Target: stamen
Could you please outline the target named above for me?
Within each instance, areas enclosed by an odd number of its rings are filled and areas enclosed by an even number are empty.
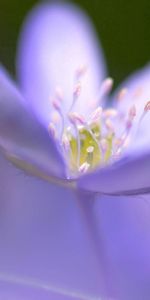
[[[114,153],[117,153],[119,149],[121,149],[124,144],[126,139],[126,135],[124,133],[122,136],[114,141],[115,150]]]
[[[113,84],[113,79],[108,77],[109,78],[107,78],[102,82],[99,93],[99,97],[100,101],[104,96],[107,96],[110,92],[112,88]]]
[[[76,79],[78,80],[82,79],[80,78],[83,77],[87,71],[87,66],[86,65],[83,65],[79,66],[79,67],[76,71]]]
[[[69,112],[71,112],[77,101],[78,100],[81,93],[81,83],[80,81],[83,76],[85,73],[87,69],[85,66],[81,66],[76,70],[75,75],[75,81],[73,93],[73,99],[70,107]]]
[[[131,105],[131,108],[129,110],[129,117],[132,121],[136,115],[136,108],[134,104],[132,107]]]
[[[54,109],[48,128],[49,133],[56,139],[58,138],[56,129],[59,130],[60,119],[62,122],[62,128],[60,138],[60,146],[62,147],[62,151],[66,160],[72,176],[75,176],[80,173],[81,174],[93,169],[99,165],[111,163],[119,157],[127,146],[130,141],[131,136],[131,132],[137,112],[136,107],[133,101],[131,106],[126,114],[122,115],[122,113],[112,107],[104,109],[100,106],[93,110],[89,117],[86,119],[78,113],[72,110],[77,100],[79,99],[81,91],[81,84],[80,80],[85,73],[86,69],[82,67],[77,70],[75,77],[76,82],[75,82],[73,94],[73,100],[68,114],[65,117],[62,110],[63,93],[60,88],[56,88],[55,98],[52,102]],[[113,86],[113,81],[110,77],[103,81],[101,86],[99,95],[100,99],[108,94]],[[150,101],[148,101],[144,107],[138,124],[138,127],[145,116],[150,109]],[[128,91],[126,88],[120,90],[117,96],[118,100],[122,100]],[[65,120],[71,124],[65,127]],[[118,131],[117,126],[121,127],[122,131],[120,135],[120,127]],[[136,100],[133,98],[130,100]]]
[[[94,111],[90,117],[90,122],[95,122],[99,121],[100,118],[102,114],[102,107],[100,106],[98,107],[97,107],[95,111]]]
[[[54,108],[58,113],[62,121],[62,126],[61,130],[60,139],[62,140],[63,135],[65,126],[65,123],[64,116],[61,109],[60,103],[56,98],[52,103],[52,104]]]
[[[123,139],[121,138],[117,138],[116,140],[115,138],[114,145],[118,147],[117,148],[121,146],[123,143]]]
[[[51,122],[56,125],[58,125],[60,122],[60,115],[57,111],[53,111],[51,115]]]
[[[90,164],[86,162],[85,162],[80,166],[79,171],[81,173],[86,173],[90,167]]]
[[[144,109],[145,113],[146,112],[150,111],[150,101],[148,101],[145,106]]]
[[[56,129],[53,123],[51,123],[53,122],[49,123],[48,128],[49,133],[51,134],[54,139],[56,139],[57,134],[56,133]]]
[[[79,171],[80,163],[80,152],[81,148],[80,145],[81,147],[80,142],[80,136],[78,128],[78,123],[83,124],[84,124],[84,120],[82,116],[76,113],[70,113],[69,112],[68,117],[70,121],[74,127],[76,133],[77,143],[77,167]]]
[[[108,142],[105,138],[101,139],[100,144],[100,145],[102,156],[103,162],[105,162],[106,158],[106,154],[108,150]]]
[[[133,124],[133,121],[136,115],[136,109],[135,105],[134,105],[130,107],[128,114],[128,118],[126,122],[126,131],[125,135],[127,135]]]
[[[117,96],[117,100],[119,100],[120,101],[124,99],[124,98],[127,94],[128,93],[128,89],[126,88],[122,88],[119,92]]]
[[[69,112],[71,112],[77,101],[80,95],[81,91],[81,83],[80,82],[76,83],[76,84],[74,88],[73,95],[73,99],[70,107]]]
[[[92,153],[94,151],[94,147],[93,146],[89,146],[87,149],[88,154],[89,153]]]
[[[106,139],[104,138],[100,141],[100,145],[103,153],[105,153],[108,147],[108,144]]]
[[[144,109],[139,121],[138,126],[137,133],[138,133],[141,123],[146,115],[150,110],[150,101],[148,101],[144,107]]]
[[[107,129],[109,132],[109,133],[113,134],[115,132],[113,124],[111,120],[110,119],[106,119],[105,121],[105,125]]]
[[[84,117],[81,115],[75,112],[71,113],[69,113],[68,116],[69,119],[72,124],[75,125],[79,124],[84,125],[85,123]]]
[[[74,98],[73,102],[74,102],[79,98],[81,91],[81,84],[82,83],[78,82],[75,87],[74,89],[73,96],[73,100]]]
[[[103,111],[103,115],[105,118],[109,118],[112,117],[113,118],[117,116],[118,115],[118,111],[112,108],[113,109],[107,109]]]
[[[55,100],[53,100],[52,104],[56,111],[58,111],[60,113],[61,110],[60,103],[56,98]]]
[[[93,139],[97,145],[99,149],[99,144],[97,139],[95,135],[92,131],[88,124],[86,124],[85,127],[90,134]]]
[[[70,144],[68,139],[66,135],[63,135],[62,142],[62,144],[64,148],[65,152],[67,152],[67,154],[70,149]]]
[[[119,140],[118,145],[116,144],[117,146],[114,152],[114,155],[113,155],[115,159],[119,158],[119,157],[121,154],[123,150],[123,149],[127,147],[129,143],[129,134],[125,135],[127,136],[123,136],[119,139],[120,141]]]
[[[56,98],[60,103],[63,102],[64,98],[62,89],[60,87],[56,87],[55,96]]]
[[[87,161],[90,165],[91,167],[93,162],[93,157],[94,147],[93,146],[89,146],[86,151],[87,151],[88,156],[87,157]]]
[[[128,116],[127,120],[125,124],[125,129],[120,138],[115,140],[115,144],[116,148],[114,152],[114,157],[116,157],[116,158],[120,155],[123,150],[127,145],[129,141],[129,134],[131,130],[133,123],[133,121],[136,115],[136,109],[135,105],[132,105],[129,110],[128,112]]]

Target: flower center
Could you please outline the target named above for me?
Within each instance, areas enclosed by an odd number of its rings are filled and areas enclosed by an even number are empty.
[[[133,104],[129,109],[126,115],[122,115],[118,110],[111,108],[104,109],[99,105],[91,114],[87,120],[81,115],[74,111],[74,107],[80,95],[81,88],[81,84],[79,80],[83,75],[82,69],[78,74],[77,79],[78,79],[74,90],[72,103],[67,115],[64,115],[62,111],[62,102],[63,98],[61,90],[57,90],[53,103],[53,107],[56,113],[53,122],[50,122],[49,127],[49,131],[59,143],[62,149],[62,152],[66,160],[70,174],[69,176],[75,176],[92,170],[99,166],[103,166],[119,158],[122,153],[129,143],[130,139],[130,134],[136,115],[136,106]],[[100,94],[103,96],[108,94],[112,86],[112,79],[108,78],[102,83]],[[148,101],[145,106],[139,122],[140,123],[145,115],[150,109],[150,101]],[[128,90],[122,89],[117,96],[119,100],[123,98]],[[55,123],[60,124],[61,120],[61,128],[60,133]]]

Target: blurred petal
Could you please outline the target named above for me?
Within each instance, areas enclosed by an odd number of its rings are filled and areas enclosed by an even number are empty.
[[[50,119],[52,111],[52,107],[50,103],[50,97],[54,97],[56,88],[60,87],[64,95],[63,107],[66,113],[69,109],[73,99],[73,95],[75,75],[76,70],[82,65],[87,67],[87,72],[83,78],[80,98],[75,108],[78,112],[86,114],[91,108],[90,106],[99,90],[100,84],[105,75],[105,69],[102,51],[99,47],[94,31],[88,18],[75,6],[68,4],[54,4],[48,4],[40,5],[32,11],[24,25],[19,48],[17,64],[18,68],[18,76],[20,80],[22,88],[28,100],[31,104],[37,114],[41,119],[47,125]]]
[[[147,66],[141,70],[136,72],[123,82],[113,96],[114,105],[117,105],[118,108],[121,113],[126,114],[131,106],[135,103],[136,109],[136,115],[134,123],[135,125],[132,131],[132,136],[131,143],[128,147],[132,149],[140,148],[144,148],[146,147],[150,149],[150,137],[149,133],[150,119],[150,113],[148,112],[145,116],[138,129],[137,129],[139,122],[139,120],[144,110],[144,108],[146,104],[150,99],[150,65]],[[127,92],[125,96],[119,101],[116,101],[117,96],[118,92],[122,90],[122,88],[127,88]]]
[[[99,233],[104,242],[107,252],[108,257],[112,262],[112,272],[117,295],[116,299],[126,300],[141,299],[147,300],[150,299],[150,195],[141,196],[115,197],[106,196],[104,197],[98,196],[94,207],[94,211]]]
[[[8,295],[9,291],[9,284],[6,292],[5,287],[10,282],[10,290],[13,289],[11,285],[15,284],[14,293],[18,292],[19,296],[21,288],[27,287],[26,293],[32,295],[28,299],[35,299],[36,291],[31,291],[35,288],[39,289],[39,294],[42,300],[49,299],[46,295],[50,296],[53,291],[54,295],[53,299],[85,299],[89,300],[94,299],[100,299],[103,292],[103,274],[101,271],[99,261],[101,257],[97,258],[93,244],[94,236],[90,237],[90,231],[81,211],[82,202],[78,203],[78,199],[72,190],[56,186],[30,176],[25,176],[21,171],[10,165],[0,154],[0,257],[0,287],[3,281],[5,285],[0,291],[0,299],[5,299],[1,295]],[[15,296],[12,299],[18,300]],[[84,201],[85,204],[89,202]],[[58,294],[58,298],[55,294]]]
[[[9,276],[5,276],[0,274],[0,295],[1,299],[10,300],[34,300],[32,299],[41,300],[51,300],[49,299],[56,300],[69,300],[71,299],[78,300],[79,298],[71,294],[66,294],[64,290],[62,290],[56,289],[47,284],[47,285],[43,283],[29,280],[22,280],[21,278],[17,278]]]
[[[0,145],[4,150],[9,157],[13,156],[17,161],[17,158],[24,161],[25,167],[27,163],[34,165],[40,168],[42,173],[44,170],[50,175],[65,177],[65,169],[64,164],[56,146],[51,138],[46,131],[34,116],[31,111],[28,110],[21,96],[17,90],[15,86],[1,66],[0,71]]]
[[[79,187],[80,187],[86,190],[109,194],[140,194],[150,192],[150,153],[146,153],[144,154],[138,154],[135,156],[124,157],[123,159],[107,167],[96,170],[94,173],[88,174],[79,178]]]

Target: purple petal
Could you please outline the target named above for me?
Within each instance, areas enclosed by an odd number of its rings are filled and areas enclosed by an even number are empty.
[[[114,288],[116,288],[117,297],[114,299],[121,299],[125,300],[130,299],[150,299],[150,223],[150,195],[143,195],[145,196],[116,197],[104,196],[106,197],[97,196],[94,209],[95,216],[95,220],[97,223],[98,230],[101,234],[101,238],[105,245],[107,254],[112,264],[112,271],[114,282]]]
[[[131,144],[129,145],[129,149],[135,150],[137,148],[144,148],[146,147],[150,149],[150,137],[149,132],[150,116],[149,112],[147,113],[143,119],[139,126],[139,121],[144,111],[144,108],[147,102],[149,101],[150,97],[150,65],[149,65],[137,72],[136,72],[123,82],[113,96],[114,105],[118,108],[121,113],[126,114],[128,113],[130,107],[134,105],[136,106],[136,116],[134,122],[134,127],[132,131],[132,135]],[[117,102],[116,103],[116,99],[118,92],[123,88],[127,88],[128,91],[123,99]]]
[[[17,64],[18,68],[18,74],[22,88],[28,100],[37,114],[46,125],[49,123],[52,113],[52,107],[50,99],[54,97],[57,86],[61,88],[64,95],[63,108],[66,113],[69,109],[73,99],[73,95],[75,75],[76,70],[82,65],[87,66],[87,72],[83,78],[81,95],[74,109],[85,115],[91,108],[91,104],[94,98],[97,94],[99,90],[100,84],[105,75],[104,61],[102,51],[99,47],[91,24],[88,18],[75,6],[68,4],[45,4],[37,7],[31,12],[24,25],[19,48]]]
[[[29,280],[22,280],[21,278],[17,278],[9,276],[0,275],[0,286],[0,295],[1,299],[10,300],[34,300],[32,299],[41,300],[51,300],[49,299],[56,300],[70,300],[71,295],[66,295],[64,291],[56,289],[47,284],[47,285],[40,282],[36,282]],[[74,297],[73,298],[74,300],[78,300],[80,298]]]
[[[29,295],[28,300],[36,298],[37,293],[36,288],[39,289],[39,295],[43,295],[40,299],[44,300],[48,298],[47,293],[50,296],[52,292],[58,294],[54,299],[97,299],[101,298],[103,288],[101,271],[98,259],[95,255],[95,248],[93,245],[94,236],[90,237],[90,231],[84,217],[81,213],[81,208],[82,202],[78,200],[75,194],[71,190],[53,185],[41,180],[29,176],[25,176],[22,172],[9,164],[0,154],[0,223],[0,287],[4,281],[7,287],[7,292],[4,285],[0,290],[0,299],[4,299],[10,291],[16,300],[15,294],[20,296],[20,289],[24,288]],[[88,205],[87,200],[83,204]],[[13,291],[13,283],[16,284]]]
[[[56,146],[51,138],[46,131],[38,121],[35,117],[32,112],[28,110],[21,96],[17,90],[15,86],[1,66],[0,71],[0,145],[8,155],[8,156],[12,156],[32,165],[34,165],[46,171],[50,175],[58,176],[60,177],[65,176],[65,169],[64,164]]]
[[[125,157],[121,160],[108,167],[102,168],[97,170],[93,173],[89,174],[79,178],[79,187],[80,187],[86,190],[109,194],[140,194],[150,192],[150,153],[140,155]]]

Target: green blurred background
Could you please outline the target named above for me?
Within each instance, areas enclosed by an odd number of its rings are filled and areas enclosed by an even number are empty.
[[[145,64],[150,61],[150,0],[141,0],[143,1],[135,0],[93,0],[91,1],[81,0],[69,1],[67,2],[73,2],[80,5],[91,17],[94,23],[104,49],[109,71],[109,75],[114,78],[116,84],[136,69],[143,66]],[[17,40],[21,24],[26,14],[31,8],[33,5],[41,1],[33,0],[0,0],[0,60],[13,74],[15,71],[15,56]]]

